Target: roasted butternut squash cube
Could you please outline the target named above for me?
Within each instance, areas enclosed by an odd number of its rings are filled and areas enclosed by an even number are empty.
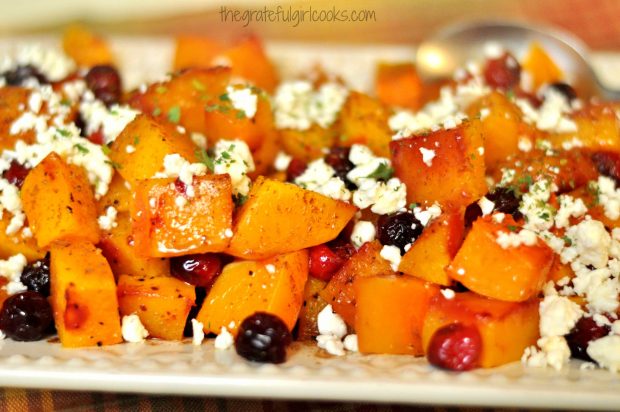
[[[62,44],[64,52],[75,61],[78,66],[83,67],[91,67],[97,65],[101,65],[114,64],[114,59],[110,48],[105,40],[85,27],[80,25],[71,25],[64,31],[62,39]]]
[[[526,232],[520,233],[520,227],[507,215],[500,224],[488,216],[476,220],[447,271],[451,278],[460,282],[469,289],[481,295],[505,301],[518,302],[529,300],[541,291],[553,262],[553,251],[532,232],[527,231],[529,236],[525,236]]]
[[[264,135],[261,143],[259,147],[252,151],[252,155],[255,166],[255,170],[247,175],[253,180],[260,176],[267,176],[273,169],[273,165],[278,153],[282,149],[279,140],[279,133],[274,130]]]
[[[121,316],[136,314],[148,332],[151,337],[167,340],[181,340],[188,315],[195,302],[195,290],[193,286],[171,276],[133,275],[121,275],[119,278],[117,292]]]
[[[138,180],[151,178],[158,172],[163,170],[163,162],[166,155],[173,154],[178,154],[191,163],[195,161],[197,147],[187,135],[180,134],[173,126],[159,122],[147,115],[142,114],[137,116],[123,131],[111,145],[110,159],[115,163],[118,174],[132,185]]]
[[[280,137],[280,141],[284,150],[292,156],[305,162],[309,162],[324,156],[324,150],[328,149],[333,146],[336,141],[336,132],[334,128],[325,129],[314,123],[309,129],[305,130],[287,129],[283,129],[279,131]]]
[[[129,212],[130,205],[132,194],[129,183],[125,181],[117,171],[115,171],[106,193],[101,198],[97,200],[98,214],[100,215],[105,214],[108,207],[114,207],[118,213]]]
[[[480,360],[480,367],[489,368],[520,360],[525,348],[535,344],[539,336],[539,299],[533,299],[518,303],[500,301],[483,297],[471,292],[456,294],[454,298],[448,299],[441,294],[436,294],[431,300],[424,323],[422,337],[425,352],[433,335],[441,327],[457,322],[477,327],[482,339],[482,352]]]
[[[456,254],[463,240],[464,228],[463,213],[459,210],[444,213],[441,217],[433,221],[421,234],[402,258],[399,267],[399,271],[427,281],[446,286],[452,285],[452,279],[446,274],[446,269]]]
[[[595,151],[605,151],[620,152],[620,121],[616,115],[616,109],[613,103],[605,103],[596,102],[592,103],[588,103],[581,109],[572,114],[571,120],[575,121],[578,131],[569,133],[550,133],[548,139],[555,148],[561,149],[565,144],[572,145],[575,140],[579,142],[580,146],[587,149]]]
[[[136,184],[132,206],[133,236],[136,252],[142,257],[169,257],[193,253],[222,252],[227,248],[231,237],[232,217],[234,207],[232,197],[232,187],[229,175],[194,176],[191,189],[181,182],[173,178],[140,180]]]
[[[168,258],[156,258],[139,256],[136,251],[134,239],[132,232],[132,224],[128,213],[124,212],[118,215],[116,219],[116,226],[109,231],[103,231],[99,246],[109,263],[114,274],[117,279],[121,275],[170,276],[170,263]]]
[[[375,80],[375,89],[378,99],[385,105],[401,107],[416,111],[420,109],[422,105],[422,98],[424,86],[416,70],[415,66],[411,63],[402,63],[392,64],[382,63],[378,65]]]
[[[238,261],[226,265],[208,293],[197,318],[205,327],[205,331],[219,334],[222,327],[226,327],[232,334],[236,334],[238,326],[245,318],[259,311],[267,312],[278,316],[292,330],[297,320],[303,301],[304,286],[308,277],[308,254],[306,250],[279,255],[270,259],[258,261]]]
[[[179,70],[191,68],[207,68],[217,66],[218,61],[215,59],[223,50],[224,46],[215,40],[205,36],[193,35],[181,35],[176,37],[175,42],[175,54],[173,64],[174,70]]]
[[[35,138],[34,131],[31,130],[17,134],[10,134],[11,126],[16,119],[22,115],[23,111],[18,107],[26,107],[30,92],[28,89],[19,87],[5,86],[0,88],[0,150],[13,149],[17,140],[22,140],[29,144],[33,143]]]
[[[349,146],[353,144],[362,144],[368,146],[376,155],[384,157],[390,157],[389,144],[391,141],[392,133],[388,126],[389,111],[378,100],[374,99],[369,96],[362,93],[353,91],[348,96],[340,112],[337,128],[339,131],[339,144],[343,146]]]
[[[265,258],[302,249],[324,243],[335,238],[357,211],[355,206],[301,188],[295,185],[258,177],[250,191],[246,202],[237,212],[234,225],[234,234],[227,252],[234,256],[255,259]]]
[[[327,303],[332,305],[333,310],[341,316],[349,326],[354,326],[355,322],[356,300],[355,290],[353,286],[354,282],[357,277],[368,277],[375,276],[390,275],[394,273],[388,261],[387,261],[380,256],[382,245],[377,240],[365,243],[343,266],[339,271],[335,273],[325,288],[319,294]]]
[[[356,277],[353,284],[356,298],[355,330],[358,337],[359,352],[365,353],[422,355],[424,351],[422,344],[422,330],[425,317],[431,298],[439,292],[439,286],[408,276],[394,275],[386,276]]]
[[[189,132],[196,132],[208,135],[209,131],[206,114],[213,107],[218,107],[221,103],[220,98],[226,91],[226,87],[230,80],[230,68],[218,67],[211,69],[192,69],[176,74],[166,81],[151,84],[144,93],[135,93],[129,99],[129,104],[152,116],[162,123],[166,123],[176,126],[181,126]]]
[[[327,283],[324,281],[310,276],[307,282],[303,292],[304,300],[299,316],[297,341],[314,341],[319,334],[318,327],[318,315],[324,308],[327,304],[320,296],[320,291],[324,289]]]
[[[6,231],[12,216],[5,210],[0,221],[0,259],[4,260],[16,254],[23,254],[29,262],[40,259],[44,257],[45,252],[37,246],[35,238],[31,236],[29,237],[24,236],[21,231],[11,235],[7,235]]]
[[[33,169],[28,173],[21,190],[21,196],[24,210],[31,229],[36,239],[39,248],[47,248],[54,241],[63,239],[70,240],[85,240],[94,244],[98,242],[100,237],[100,232],[97,220],[97,212],[94,195],[85,172],[82,168],[68,164],[53,151]]]
[[[464,207],[473,201],[483,196],[487,191],[487,186],[485,180],[485,165],[482,151],[483,143],[479,121],[467,121],[452,129],[433,132],[426,135],[420,135],[393,141],[390,143],[395,174],[407,187],[407,198],[408,202],[429,203],[438,202],[443,205],[450,205],[454,207]]]
[[[528,51],[521,64],[522,69],[527,72],[528,72],[532,79],[532,89],[536,90],[543,85],[562,81],[564,77],[562,70],[558,67],[546,50],[537,42],[533,42],[530,46]]]
[[[68,347],[100,346],[118,343],[122,341],[120,316],[114,277],[106,260],[98,249],[92,244],[86,241],[76,241],[68,242],[60,241],[52,244],[50,252],[51,290],[50,302],[53,310],[56,328],[62,345]]]

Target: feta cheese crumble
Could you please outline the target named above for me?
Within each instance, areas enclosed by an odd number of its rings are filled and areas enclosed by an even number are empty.
[[[215,339],[214,344],[215,349],[220,350],[225,350],[229,349],[234,346],[234,339],[226,327],[221,327],[220,332]]]
[[[214,150],[215,159],[214,160],[214,172],[217,174],[228,174],[231,179],[234,194],[246,195],[250,192],[251,180],[247,174],[255,170],[255,164],[250,150],[247,144],[241,140],[236,139],[234,140],[219,140],[216,144]]]
[[[98,223],[100,228],[105,231],[109,231],[118,226],[116,220],[118,211],[112,206],[107,207],[104,215],[98,217]]]
[[[368,221],[357,221],[354,226],[350,238],[351,242],[356,249],[358,249],[365,243],[370,242],[374,240],[376,235],[376,230],[375,226],[372,222]]]
[[[192,327],[192,344],[197,346],[201,345],[205,337],[204,329],[204,325],[196,319],[192,319],[191,321]]]
[[[295,179],[295,184],[305,189],[313,191],[337,200],[348,201],[351,197],[351,192],[347,189],[345,184],[341,179],[337,177],[334,169],[321,158],[311,162],[303,173]]]
[[[384,245],[380,252],[380,256],[384,259],[389,262],[391,267],[393,271],[397,272],[400,264],[401,258],[401,253],[399,248],[395,246],[391,245]]]
[[[430,149],[422,148],[423,147],[419,148],[419,150],[422,155],[422,159],[424,164],[426,164],[426,166],[431,167],[432,165],[432,160],[435,158],[436,154],[434,150]]]
[[[7,292],[8,296],[28,290],[26,286],[21,283],[21,274],[28,263],[26,257],[21,254],[16,254],[5,260],[0,260],[0,275],[8,280],[8,283],[3,287]]]
[[[228,96],[234,108],[244,113],[246,117],[251,118],[255,116],[257,110],[258,98],[251,87],[236,88],[235,86],[229,85],[226,90]]]
[[[343,319],[337,314],[333,312],[332,306],[328,304],[318,315],[317,320],[318,329],[320,334],[316,338],[318,347],[325,350],[330,354],[336,356],[343,356],[345,353],[345,349],[354,352],[358,351],[357,339],[357,335],[347,335],[347,327]]]
[[[141,322],[140,318],[135,314],[127,315],[122,317],[122,327],[121,329],[123,338],[126,342],[137,343],[143,342],[149,335],[148,331],[146,329]]]
[[[287,170],[292,160],[292,156],[289,155],[282,151],[279,151],[274,161],[274,168],[278,171],[283,172]]]
[[[163,163],[163,171],[157,173],[152,177],[157,178],[177,178],[186,185],[186,193],[188,197],[192,198],[195,194],[192,186],[194,177],[206,174],[207,170],[207,166],[202,163],[191,163],[185,159],[178,153],[165,155]]]
[[[590,343],[587,348],[587,354],[602,367],[606,368],[615,373],[620,372],[620,336],[614,335],[609,335],[591,342]]]

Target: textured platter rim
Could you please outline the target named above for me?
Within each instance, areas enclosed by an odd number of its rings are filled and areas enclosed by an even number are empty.
[[[211,341],[197,348],[187,343],[149,342],[143,345],[117,345],[106,348],[82,349],[62,349],[59,344],[45,342],[21,343],[0,340],[0,386],[11,387],[208,396],[418,404],[551,408],[560,409],[620,410],[620,377],[601,370],[581,370],[579,362],[574,362],[564,371],[527,368],[517,363],[494,369],[457,374],[436,370],[423,360],[404,356],[370,355],[348,355],[343,358],[326,358],[312,345],[298,345],[291,359],[281,366],[251,364],[242,360],[231,351],[216,351]],[[374,46],[302,45],[291,43],[268,44],[267,49],[286,77],[302,72],[317,62],[323,64],[327,71],[337,73],[359,89],[368,89],[373,75],[372,62],[379,60],[413,59],[414,47],[378,45]],[[172,57],[172,43],[168,38],[121,37],[112,39],[112,44],[121,61],[121,68],[131,86],[136,86],[142,78],[154,80],[166,72]],[[594,54],[593,61],[599,74],[608,79],[620,70],[620,54]],[[57,44],[57,39],[38,38],[0,38],[0,54],[19,44],[34,41],[46,44]],[[146,53],[155,48],[158,53]]]

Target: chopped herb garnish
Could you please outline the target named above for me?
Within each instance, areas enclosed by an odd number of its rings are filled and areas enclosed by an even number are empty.
[[[105,145],[101,145],[101,149],[102,151],[106,156],[110,154],[111,152],[111,151],[110,147],[104,144]]]
[[[122,166],[118,163],[110,160],[106,160],[105,163],[109,164],[112,168],[117,169],[117,170],[122,168]]]
[[[419,206],[419,204],[415,202],[413,204],[412,202],[409,206],[409,209],[414,209]]]
[[[195,151],[195,155],[196,157],[199,162],[204,164],[209,170],[209,171],[213,172],[214,168],[214,163],[212,158],[210,157],[205,149],[199,149]]]
[[[206,90],[206,88],[203,83],[196,79],[193,79],[192,81],[192,85],[195,90],[202,92]]]
[[[572,246],[572,241],[569,237],[565,235],[564,237],[563,235],[563,239],[565,243],[565,245],[569,247]]]
[[[225,93],[219,96],[219,100],[222,101],[230,102],[231,100],[227,93]]]
[[[231,156],[229,152],[227,151],[225,151],[221,153],[221,157],[224,159],[231,159]]]
[[[164,86],[159,85],[155,90],[157,92],[155,93],[162,94],[167,92],[167,88]]]
[[[178,123],[180,120],[181,115],[181,111],[179,106],[174,106],[169,109],[167,116],[169,121],[173,123]]]
[[[508,225],[507,228],[508,230],[512,232],[516,232],[517,230],[517,226],[512,225]]]
[[[159,107],[155,107],[152,112],[152,115],[155,116],[159,116],[161,113],[161,109]]]
[[[238,112],[237,110],[236,117],[238,119],[242,119],[246,118],[246,113],[244,111],[240,110]]]
[[[249,196],[238,193],[239,194],[233,195],[233,200],[236,206],[241,206],[247,202],[248,197]]]
[[[65,129],[57,129],[56,132],[63,137],[70,137],[72,133]]]
[[[74,146],[80,153],[85,154],[89,153],[89,150],[84,145],[80,144],[75,144]]]
[[[377,167],[372,173],[367,176],[367,178],[371,178],[379,180],[389,180],[392,176],[394,172],[394,170],[390,167],[386,163],[382,162]]]
[[[134,146],[139,144],[140,140],[139,136],[134,136],[134,138],[133,142]]]

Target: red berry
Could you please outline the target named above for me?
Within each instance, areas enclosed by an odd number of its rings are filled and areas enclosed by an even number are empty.
[[[482,350],[482,339],[478,330],[476,327],[459,323],[453,323],[440,328],[436,331],[431,338],[428,348],[427,355],[429,363],[438,367],[450,370],[459,371],[464,371],[473,369],[479,366],[479,362]]]
[[[245,318],[239,327],[237,336],[235,340],[235,347],[237,354],[250,361],[276,364],[283,363],[286,359],[286,350],[292,340],[291,334],[286,324],[278,316],[264,312],[257,312]]]
[[[94,93],[95,97],[103,102],[107,107],[120,102],[122,91],[121,79],[119,73],[113,66],[107,65],[99,65],[91,68],[85,78],[88,88]]]
[[[207,253],[203,254],[198,254],[175,257],[171,259],[171,275],[190,284],[201,287],[206,287],[210,286],[215,278],[221,273],[222,263],[220,256],[216,254]]]
[[[595,152],[592,156],[592,160],[594,163],[598,172],[602,175],[609,177],[613,179],[617,182],[620,182],[620,154],[615,153],[611,152]]]
[[[10,165],[9,169],[4,172],[2,176],[10,183],[17,186],[20,190],[27,176],[30,171],[30,169],[14,160],[13,160]]]
[[[517,86],[520,82],[521,67],[515,58],[510,53],[504,53],[501,57],[487,60],[484,70],[484,75],[486,82],[490,87],[507,90]]]
[[[323,244],[311,248],[309,252],[309,272],[311,276],[325,281],[329,281],[335,272],[339,270],[346,261],[327,246]]]
[[[424,228],[420,221],[411,213],[407,212],[401,212],[393,215],[382,215],[377,222],[377,237],[382,245],[391,245],[396,246],[400,249],[402,254],[404,254],[406,245],[413,243],[421,234]]]
[[[588,361],[592,360],[587,353],[587,348],[590,342],[608,335],[610,331],[610,327],[605,325],[601,326],[597,325],[592,317],[582,317],[566,337],[567,342],[570,349],[572,357]]]
[[[293,158],[290,163],[286,171],[287,177],[287,181],[292,182],[306,170],[307,164],[303,161],[296,158]]]
[[[87,139],[93,143],[99,145],[103,145],[105,140],[104,137],[103,132],[100,130],[94,132],[87,136]]]

